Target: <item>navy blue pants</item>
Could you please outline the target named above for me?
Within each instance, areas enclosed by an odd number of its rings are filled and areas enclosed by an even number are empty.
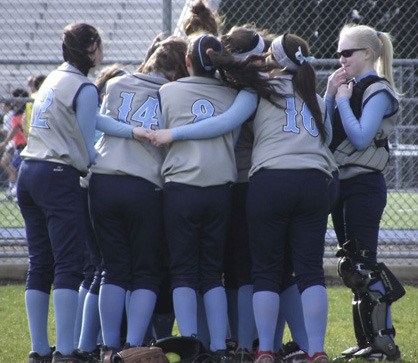
[[[330,208],[329,212],[331,213],[335,208],[338,202],[339,197],[340,193],[340,185],[339,174],[338,170],[337,170],[332,173],[332,180],[330,181],[329,188],[329,194]]]
[[[164,218],[167,238],[170,254],[170,271],[172,278],[172,288],[183,287],[190,287],[203,294],[216,287],[222,286],[222,277],[224,248],[231,207],[231,187],[226,185],[199,187],[170,182],[165,184],[164,191]]]
[[[25,222],[29,256],[29,267],[26,284],[26,289],[34,289],[49,293],[52,285],[57,289],[69,289],[78,290],[83,277],[83,258],[85,247],[85,226],[83,198],[80,183],[80,172],[72,167],[67,165],[49,162],[32,160],[22,162],[19,173],[17,188],[18,203]]]
[[[232,190],[232,203],[231,220],[225,246],[224,269],[224,281],[226,289],[237,289],[244,285],[252,284],[251,270],[252,266],[251,259],[251,255],[249,245],[249,236],[246,209],[246,203],[249,183],[238,183],[233,185]],[[280,291],[283,291],[296,282],[293,275],[293,264],[291,258],[291,248],[287,243],[285,248],[284,271]]]
[[[323,260],[325,237],[329,207],[329,183],[331,178],[319,170],[269,170],[263,169],[251,177],[247,200],[247,211],[249,227],[250,245],[252,261],[252,275],[254,283],[254,291],[270,291],[278,293],[283,282],[286,250],[287,242],[291,249],[291,256],[297,284],[301,292],[312,285],[325,285],[323,265]]]
[[[91,221],[89,207],[88,192],[88,188],[82,188],[84,201],[86,224],[86,247],[84,255],[84,279],[82,283],[83,288],[87,289],[91,293],[97,295],[99,294],[101,274],[102,272],[102,258],[101,254],[96,238]]]
[[[232,203],[231,220],[228,231],[227,238],[225,245],[224,270],[225,287],[228,289],[236,289],[244,285],[251,284],[251,260],[249,247],[248,228],[246,213],[246,203],[248,187],[248,183],[238,183],[232,186]]]
[[[126,290],[148,289],[158,294],[161,278],[160,256],[163,236],[162,191],[156,185],[142,178],[130,176],[97,174],[93,173],[89,186],[90,210],[93,224],[97,239],[103,259],[103,274],[102,283],[113,284],[121,287]]]
[[[340,181],[340,194],[336,205],[332,213],[332,217],[335,231],[340,245],[350,239],[358,239],[361,250],[369,250],[371,253],[365,262],[376,263],[376,257],[380,222],[387,200],[387,189],[385,180],[383,174],[379,173],[367,173],[348,179]]]

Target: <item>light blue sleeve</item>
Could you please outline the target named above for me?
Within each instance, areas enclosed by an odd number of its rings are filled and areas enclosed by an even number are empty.
[[[388,93],[382,91],[372,96],[364,107],[360,120],[355,117],[350,106],[348,97],[342,97],[337,100],[337,105],[340,113],[343,126],[348,138],[355,147],[359,150],[363,150],[367,148],[375,137],[378,130],[385,115],[390,114],[392,111],[393,106],[392,101]]]
[[[219,115],[207,118],[196,123],[184,125],[171,129],[173,140],[200,139],[210,138],[219,136],[231,131],[236,128],[249,119],[256,109],[258,101],[258,95],[251,91],[243,90],[239,92],[230,108],[223,113]]]
[[[127,138],[132,138],[132,131],[134,128],[134,126],[118,121],[109,116],[101,114],[97,114],[97,129],[103,132],[108,135],[113,136]]]
[[[134,126],[119,121],[107,115],[105,115],[107,107],[107,97],[105,97],[101,105],[100,110],[100,114],[97,115],[97,124],[96,129],[108,135],[113,136],[127,138],[132,138],[132,131]]]
[[[90,163],[91,165],[93,163],[96,157],[97,153],[94,147],[96,123],[96,118],[98,106],[98,97],[97,88],[93,85],[87,85],[82,88],[77,97],[75,102],[76,106],[76,118],[80,129],[89,155]]]
[[[325,96],[324,100],[325,102],[326,108],[331,120],[332,120],[334,116],[335,106],[335,97],[329,96]]]

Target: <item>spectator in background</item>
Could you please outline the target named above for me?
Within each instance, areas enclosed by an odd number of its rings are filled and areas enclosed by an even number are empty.
[[[4,197],[9,200],[14,200],[16,197],[16,183],[18,171],[21,163],[20,153],[26,145],[26,137],[23,131],[23,116],[24,114],[26,101],[13,100],[11,104],[10,125],[10,129],[4,140],[0,144],[0,149],[4,148],[9,149],[5,152],[6,156],[4,165],[7,171],[9,179],[9,188]],[[19,88],[13,91],[11,95],[15,98],[22,97],[27,97],[29,96],[28,92]]]
[[[10,102],[4,102],[2,108],[2,127],[0,131],[1,137],[1,141],[5,140],[5,139],[11,130],[11,118],[13,114],[12,106]],[[4,179],[8,184],[9,180],[7,169],[12,159],[14,150],[13,143],[9,142],[5,149],[1,151],[1,157],[0,164],[2,168],[2,184]],[[4,196],[4,200],[8,200],[7,196]],[[9,184],[6,194],[10,187]]]

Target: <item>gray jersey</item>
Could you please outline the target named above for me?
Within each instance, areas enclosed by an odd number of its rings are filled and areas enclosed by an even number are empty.
[[[165,78],[143,74],[135,73],[114,78],[109,80],[106,87],[106,93],[102,107],[102,112],[122,122],[152,130],[160,129],[161,117],[158,96],[158,91],[162,85],[168,82]],[[104,135],[98,142],[96,146],[99,153],[95,164],[91,168],[93,173],[127,175],[141,177],[157,185],[162,187],[161,168],[163,161],[163,151],[148,142],[139,142],[135,140]]]
[[[21,154],[22,158],[29,159],[43,160],[71,165],[83,173],[87,173],[89,161],[89,155],[80,129],[76,118],[75,103],[75,99],[83,85],[93,83],[77,69],[67,63],[63,63],[60,67],[50,73],[43,83],[36,97],[33,107],[30,132],[28,138],[26,147]]]
[[[162,173],[166,182],[175,182],[204,187],[225,184],[229,182],[235,182],[237,177],[232,132],[220,136],[203,140],[191,140],[177,141],[169,145],[167,155],[163,164]],[[195,122],[208,117],[220,114],[230,107],[236,95],[236,91],[223,85],[219,80],[205,77],[187,77],[165,85],[160,90],[162,113],[166,129]]]
[[[236,168],[237,166],[238,177],[237,182],[241,183],[248,182],[248,178],[249,172],[251,165],[251,161],[253,145],[254,138],[253,129],[253,120],[244,123],[241,127],[239,137],[235,146]]]
[[[280,93],[289,95],[285,98],[280,98],[279,103],[282,107],[281,109],[264,99],[261,100],[254,120],[254,144],[250,176],[262,168],[271,169],[318,169],[330,175],[335,168],[335,162],[329,149],[321,139],[320,135],[310,111],[298,94],[294,92],[290,76],[281,77],[282,82],[272,80],[272,83]],[[318,102],[321,108],[323,119],[325,119],[325,105],[321,97],[317,95]]]

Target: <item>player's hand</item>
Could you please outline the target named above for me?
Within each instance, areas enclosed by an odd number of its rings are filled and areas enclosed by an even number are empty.
[[[328,77],[326,93],[326,96],[331,96],[331,97],[335,96],[337,92],[339,87],[346,82],[346,73],[345,69],[342,67],[335,71]]]
[[[352,95],[354,82],[351,82],[347,83],[349,84],[345,83],[339,86],[336,95],[336,99],[337,99],[341,97],[346,97],[351,98]]]
[[[151,142],[156,146],[161,146],[165,144],[171,143],[173,140],[172,133],[170,129],[161,129],[153,132],[151,138]]]
[[[135,127],[132,132],[133,138],[137,140],[138,141],[149,141],[149,139],[147,135],[147,130],[141,127]]]

